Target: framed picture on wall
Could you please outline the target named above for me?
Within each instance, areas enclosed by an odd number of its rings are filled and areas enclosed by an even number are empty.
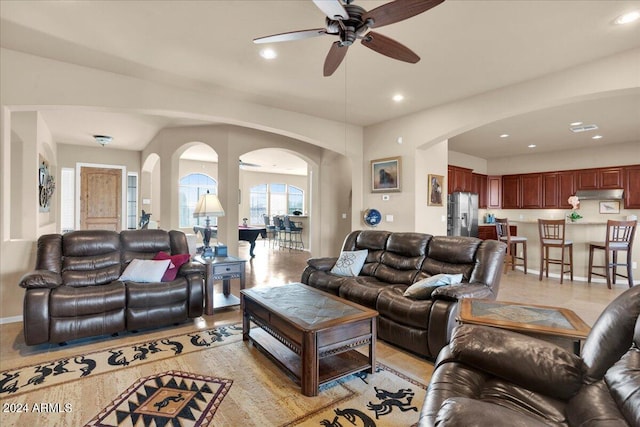
[[[400,192],[401,162],[401,157],[390,158],[371,160],[372,192]]]
[[[620,202],[618,201],[600,201],[599,204],[599,213],[602,214],[619,214],[620,212]]]
[[[428,174],[428,187],[427,204],[430,206],[443,206],[443,184],[444,176],[432,174]]]

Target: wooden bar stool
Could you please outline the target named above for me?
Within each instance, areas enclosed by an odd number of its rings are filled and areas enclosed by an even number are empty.
[[[520,236],[511,236],[510,226],[507,218],[495,218],[496,226],[496,231],[498,240],[507,243],[507,251],[505,259],[505,266],[504,273],[506,274],[510,264],[513,271],[516,266],[523,266],[524,270],[524,274],[527,274],[527,238]],[[523,257],[517,257],[517,245],[522,244]],[[517,264],[517,260],[523,261]]]
[[[549,269],[549,264],[557,264],[561,266],[560,273],[560,284],[563,284],[564,273],[570,273],[570,278],[573,282],[573,243],[565,238],[565,232],[566,224],[564,219],[556,220],[552,220],[538,219],[538,225],[540,241],[540,269],[539,280],[542,280],[543,272],[546,271],[546,276],[548,279]],[[560,248],[560,258],[550,258],[549,253],[550,248]],[[566,249],[568,249],[569,261],[565,262],[565,257]],[[568,266],[568,270],[565,270],[565,266]]]
[[[589,242],[589,260],[588,283],[591,283],[592,275],[606,277],[607,285],[610,290],[612,282],[615,286],[617,276],[627,278],[629,287],[633,287],[632,264],[632,249],[637,222],[637,220],[629,221],[625,221],[607,220],[607,232],[605,242]],[[593,255],[595,249],[604,250],[604,265],[593,265]],[[627,251],[626,263],[618,262],[618,251]],[[627,271],[627,276],[617,273],[617,266],[625,266]],[[592,272],[594,268],[600,268],[604,269],[604,274]]]

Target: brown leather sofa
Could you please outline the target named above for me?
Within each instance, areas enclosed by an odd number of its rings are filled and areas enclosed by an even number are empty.
[[[145,230],[130,230],[119,233],[105,230],[73,231],[64,235],[56,234],[42,235],[37,243],[36,270],[23,275],[19,285],[25,289],[23,317],[25,342],[29,345],[45,343],[59,343],[85,337],[112,334],[127,330],[138,330],[177,323],[203,315],[203,285],[204,269],[201,264],[189,262],[181,266],[175,279],[167,282],[147,283],[123,282],[118,279],[132,259],[152,259],[161,251],[174,255],[189,253],[186,236],[181,231]]]
[[[481,326],[463,325],[456,329],[451,343],[439,354],[421,413],[419,427],[438,426],[582,426],[607,427],[640,426],[640,286],[635,286],[617,297],[603,312],[595,323],[583,346],[582,358],[551,343],[509,331]]]
[[[337,276],[330,271],[338,258],[320,258],[310,259],[301,279],[303,283],[377,310],[379,314],[377,331],[379,338],[427,358],[435,358],[442,347],[448,343],[454,326],[458,299],[468,297],[495,299],[498,292],[506,246],[502,242],[465,237],[433,236],[427,234],[410,232],[406,233],[371,230],[351,232],[344,241],[343,251],[368,250],[367,259],[358,277]],[[447,285],[437,288],[432,294],[430,299],[418,300],[403,296],[404,291],[412,284],[424,278],[441,273],[448,274],[463,274],[463,283],[456,285]]]

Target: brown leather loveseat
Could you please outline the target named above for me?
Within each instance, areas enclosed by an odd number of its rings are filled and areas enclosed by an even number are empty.
[[[88,230],[40,236],[37,243],[36,270],[25,274],[19,284],[25,289],[23,319],[25,342],[29,345],[45,343],[58,343],[85,337],[102,335],[173,324],[201,316],[203,311],[203,265],[188,262],[180,267],[174,280],[148,283],[118,280],[126,268],[133,259],[151,260],[160,252],[172,255],[189,253],[186,236],[181,231],[145,230],[130,230],[119,233],[105,230]]]
[[[584,344],[581,358],[551,343],[506,330],[472,325],[463,325],[456,329],[450,345],[444,348],[438,357],[421,414],[419,426],[490,426],[495,427],[542,426],[609,427],[640,426],[640,286],[635,286],[617,297],[603,312],[595,323]]]
[[[358,276],[352,277],[339,276],[331,272],[338,258],[320,258],[310,259],[301,279],[303,283],[334,294],[378,311],[378,337],[424,357],[435,358],[442,347],[448,343],[454,326],[458,299],[467,297],[495,299],[498,292],[506,246],[502,242],[465,237],[433,236],[427,234],[411,232],[404,233],[373,230],[351,232],[345,239],[342,251],[354,251],[367,250],[366,259]],[[413,299],[403,295],[409,286],[421,280],[440,274],[462,274],[462,284],[438,286],[426,299]]]

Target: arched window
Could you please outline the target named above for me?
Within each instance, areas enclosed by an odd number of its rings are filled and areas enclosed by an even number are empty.
[[[197,225],[204,225],[205,218],[194,218],[193,213],[200,197],[208,191],[213,194],[217,194],[217,181],[206,175],[198,173],[192,173],[180,179],[179,190],[179,223],[181,228],[188,228]],[[211,217],[211,225],[217,225],[217,217]]]
[[[274,215],[289,215],[296,211],[304,212],[304,191],[297,187],[282,183],[274,183],[270,184],[260,184],[250,188],[250,223],[254,225],[264,225],[263,215],[267,215],[270,217]]]

